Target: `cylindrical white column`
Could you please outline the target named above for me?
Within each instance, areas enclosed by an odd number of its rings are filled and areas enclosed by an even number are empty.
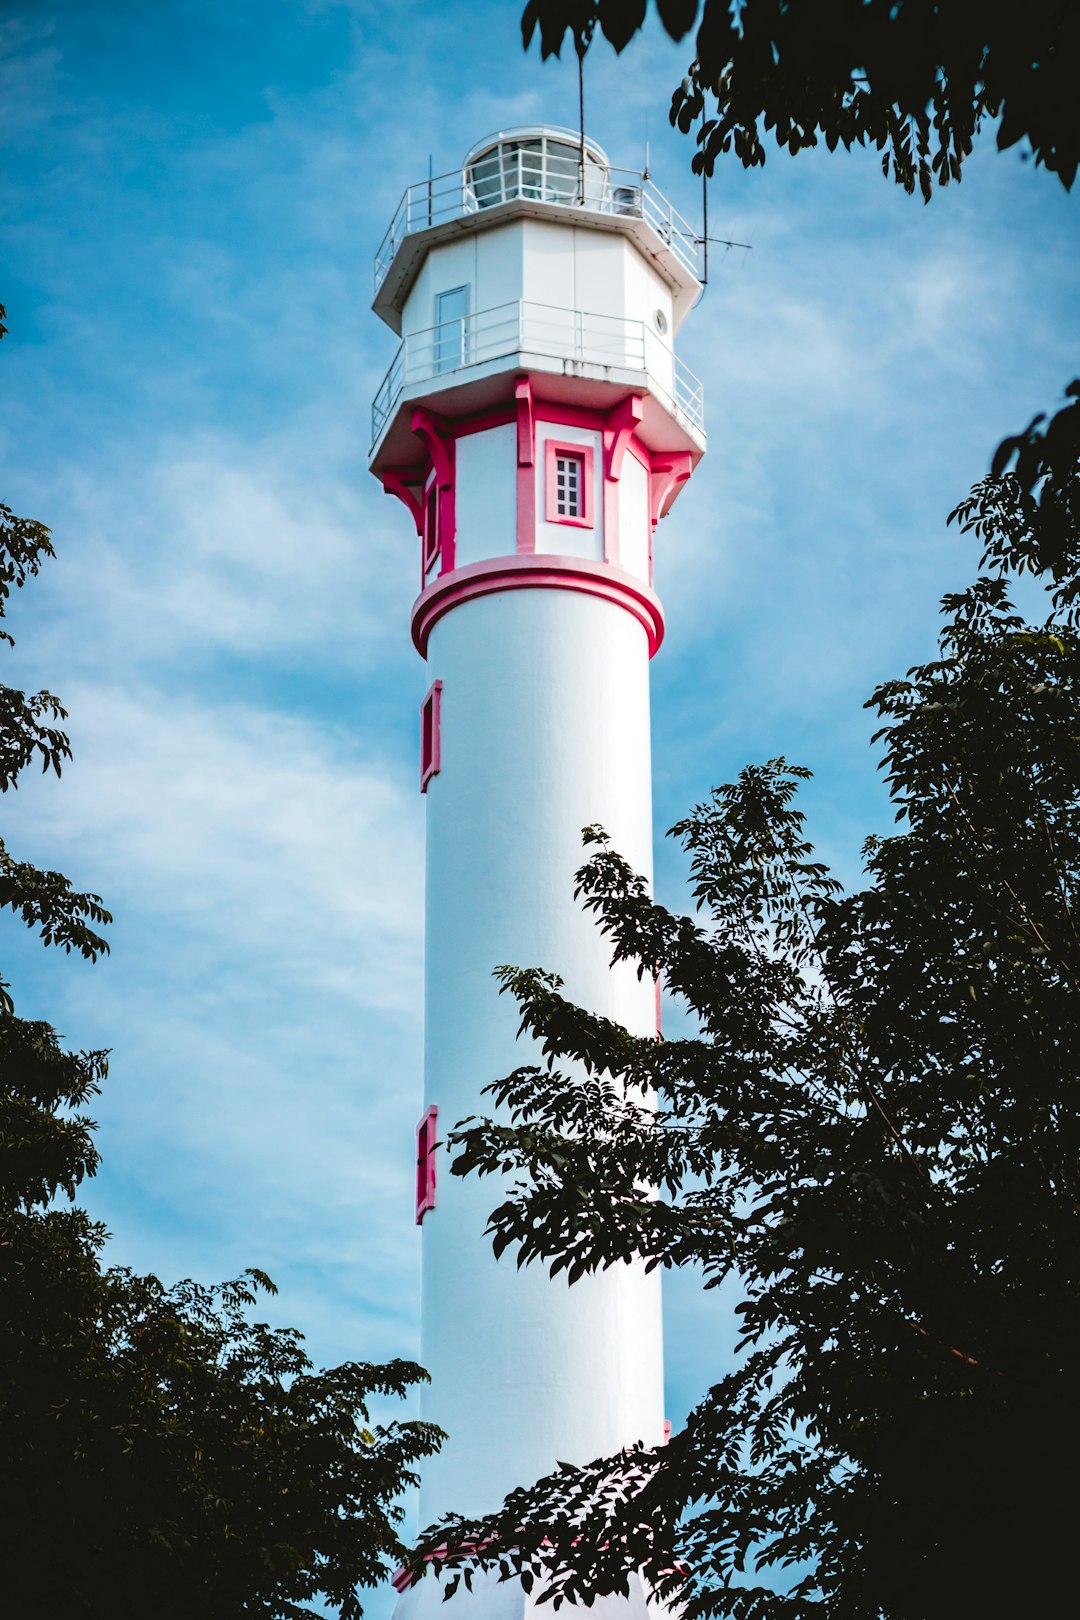
[[[584,858],[580,829],[599,822],[639,872],[652,876],[648,640],[643,624],[621,605],[586,592],[541,586],[499,591],[462,601],[433,625],[427,649],[430,678],[442,681],[440,767],[427,792],[425,1103],[438,1105],[440,1136],[460,1118],[490,1109],[481,1088],[534,1056],[529,1044],[517,1040],[517,1007],[499,994],[491,972],[499,964],[544,967],[562,976],[568,996],[644,1035],[655,1030],[655,989],[628,964],[610,967],[610,945],[573,897],[573,874]],[[511,1488],[529,1483],[562,1461],[584,1463],[639,1439],[657,1445],[663,1436],[660,1276],[636,1264],[616,1266],[571,1286],[539,1265],[518,1269],[511,1253],[497,1263],[483,1229],[501,1191],[496,1179],[452,1178],[440,1149],[435,1207],[423,1220],[422,1360],[432,1376],[423,1407],[450,1435],[441,1454],[424,1464],[421,1523],[452,1509],[471,1514],[493,1509]]]

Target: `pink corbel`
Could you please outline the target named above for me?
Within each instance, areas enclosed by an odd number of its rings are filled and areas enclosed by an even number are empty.
[[[423,503],[422,496],[424,473],[423,467],[391,467],[383,470],[380,475],[384,491],[399,498],[407,508],[414,522],[418,536],[423,532]]]
[[[621,475],[623,459],[635,429],[641,423],[643,412],[643,402],[640,396],[629,396],[618,404],[607,416],[604,435],[605,453],[605,478],[616,482]]]
[[[439,495],[439,527],[441,562],[441,572],[452,571],[455,559],[456,507],[454,481],[455,476],[453,441],[447,425],[437,415],[426,408],[418,406],[413,409],[410,421],[410,430],[424,442],[434,468]]]
[[[693,469],[693,459],[689,452],[675,454],[653,462],[650,477],[650,509],[651,527],[655,527],[660,518],[665,515],[671,504],[678,487],[690,477]]]
[[[624,457],[632,442],[635,430],[642,418],[644,401],[638,396],[628,396],[606,415],[603,431],[604,462],[603,499],[604,523],[604,557],[607,562],[617,566],[620,561],[618,481],[621,475]]]

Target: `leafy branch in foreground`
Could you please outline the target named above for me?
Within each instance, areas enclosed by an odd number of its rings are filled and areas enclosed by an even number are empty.
[[[682,40],[700,17],[692,63],[672,98],[670,119],[683,133],[696,132],[695,172],[712,173],[718,157],[731,151],[746,168],[765,164],[767,135],[792,154],[818,145],[877,148],[884,175],[928,201],[936,188],[958,180],[984,122],[996,122],[999,149],[1026,141],[1034,158],[1071,189],[1080,159],[1080,115],[1075,90],[1080,62],[1080,11],[1057,0],[1032,0],[1022,8],[971,4],[966,0],[704,0],[655,0],[660,23],[672,39]],[[542,57],[559,54],[568,33],[579,55],[585,55],[598,28],[618,52],[644,27],[647,0],[528,0],[521,18],[526,48],[538,30]]]
[[[234,1620],[241,1614],[276,1620],[314,1618],[320,1594],[343,1620],[362,1614],[357,1587],[383,1580],[400,1556],[401,1493],[415,1480],[414,1465],[438,1447],[439,1430],[420,1422],[377,1423],[370,1416],[374,1401],[403,1395],[426,1374],[408,1361],[315,1369],[297,1333],[249,1319],[259,1293],[276,1291],[261,1271],[213,1288],[187,1280],[169,1289],[156,1278],[100,1264],[106,1232],[72,1201],[100,1162],[88,1109],[108,1074],[105,1051],[68,1052],[49,1023],[19,1018],[8,985],[0,979],[0,1558],[5,1612],[22,1617],[44,1611],[57,1620],[153,1614],[160,1620]],[[0,908],[38,932],[43,941],[95,961],[108,947],[99,930],[112,920],[97,895],[77,892],[66,877],[14,859],[0,840]],[[36,760],[58,773],[71,754],[67,737],[52,723],[67,718],[56,698],[0,687],[0,790],[15,789],[20,773]],[[0,613],[54,552],[47,528],[0,505]]]
[[[1080,643],[1074,623],[1080,550],[1080,471],[1058,418],[1011,441],[959,512],[995,571],[945,601],[939,656],[880,686],[870,700],[898,829],[865,844],[865,886],[846,895],[812,854],[795,794],[807,773],[779,759],[745,770],[672,829],[688,854],[697,920],[662,908],[597,828],[577,888],[619,958],[663,977],[696,1020],[698,1033],[668,1041],[640,1038],[565,1001],[557,978],[535,970],[501,970],[542,1057],[493,1086],[494,1118],[461,1122],[451,1137],[455,1174],[501,1174],[511,1185],[489,1225],[495,1247],[574,1277],[637,1255],[650,1265],[697,1265],[707,1286],[737,1290],[740,1351],[665,1450],[632,1450],[520,1490],[489,1520],[446,1520],[427,1532],[417,1560],[438,1543],[473,1554],[458,1573],[492,1563],[573,1601],[622,1590],[635,1570],[688,1618],[917,1620],[1050,1609],[1072,1578],[1072,1534],[1060,1467],[1080,1443],[1073,1359],[1080,1326],[1080,1156],[1078,985],[1080,974]],[[1008,572],[1033,571],[1051,593],[1045,622],[1025,624],[1008,601]]]

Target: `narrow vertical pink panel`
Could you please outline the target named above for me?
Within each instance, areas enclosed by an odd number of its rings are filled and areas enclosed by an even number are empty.
[[[426,1111],[417,1128],[416,1199],[416,1223],[421,1225],[425,1213],[436,1206],[436,1163],[435,1154],[438,1107],[432,1104]]]
[[[430,779],[441,770],[441,704],[442,680],[436,680],[425,697],[421,706],[421,751],[420,790],[426,794]]]

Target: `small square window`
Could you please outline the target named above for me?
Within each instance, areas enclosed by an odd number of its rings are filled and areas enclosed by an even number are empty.
[[[441,701],[442,681],[435,681],[424,699],[421,708],[421,766],[420,787],[422,793],[426,793],[430,779],[439,772],[441,763]]]
[[[438,1110],[436,1105],[431,1105],[426,1111],[417,1128],[416,1195],[416,1223],[421,1224],[425,1213],[436,1206],[436,1130]]]
[[[546,517],[548,521],[593,528],[592,504],[593,450],[591,446],[558,442],[548,439],[546,447]]]

